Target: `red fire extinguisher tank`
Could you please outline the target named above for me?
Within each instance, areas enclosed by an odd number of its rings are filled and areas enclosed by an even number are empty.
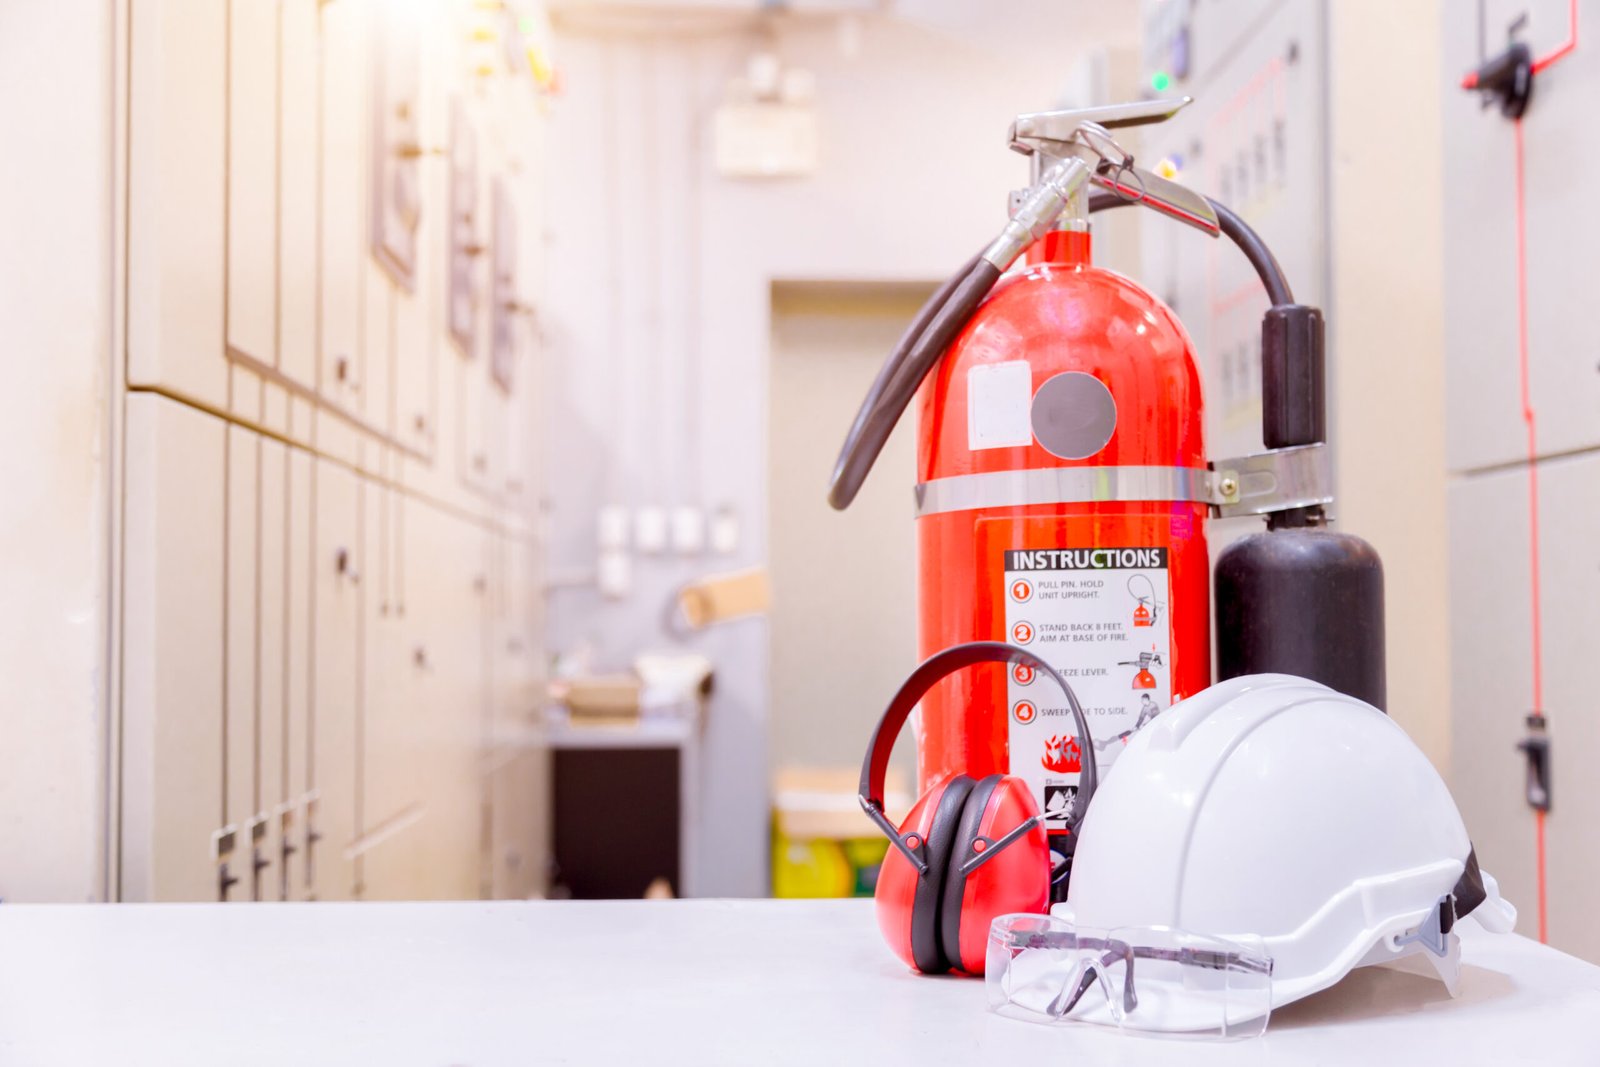
[[[1055,231],[1032,248],[1029,267],[997,285],[919,391],[918,521],[921,655],[973,640],[1004,640],[1027,646],[1065,673],[1085,706],[1101,768],[1108,767],[1143,718],[1209,685],[1209,570],[1201,382],[1192,344],[1176,316],[1156,296],[1116,273],[1090,265],[1088,233]],[[1010,771],[1031,781],[1051,830],[1062,832],[1076,795],[1078,754],[1063,741],[1075,732],[1066,704],[1024,666],[1005,672],[963,672],[944,681],[923,703],[917,728],[921,789],[957,772],[977,776]],[[1156,684],[1135,689],[1142,653]]]

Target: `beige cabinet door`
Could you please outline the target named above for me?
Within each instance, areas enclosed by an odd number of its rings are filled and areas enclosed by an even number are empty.
[[[152,394],[138,393],[127,398],[122,633],[124,670],[121,717],[120,885],[115,896],[128,901],[216,900],[219,895],[219,874],[212,850],[216,832],[224,823],[223,665],[225,477],[225,423],[195,409]]]
[[[314,551],[312,557],[314,610],[313,689],[309,794],[306,816],[311,842],[306,855],[314,898],[324,900],[350,899],[355,891],[357,873],[350,853],[359,834],[359,726],[360,630],[365,562],[361,537],[359,487],[356,475],[341,465],[319,458],[315,472]]]
[[[277,223],[278,62],[278,4],[269,0],[235,0],[229,5],[228,85],[228,200],[226,333],[229,350],[270,367],[276,365]],[[258,409],[238,412],[253,419],[259,417]]]
[[[251,900],[256,890],[252,868],[256,821],[256,741],[259,709],[258,662],[259,527],[261,436],[234,424],[228,426],[226,443],[227,489],[224,642],[223,774],[225,803],[224,824],[232,830],[232,859],[227,858],[231,884],[225,887],[224,900]]]
[[[362,272],[364,329],[362,340],[362,372],[360,384],[360,415],[371,429],[384,437],[392,432],[394,401],[394,363],[397,340],[395,320],[399,298],[393,282],[370,256],[363,256]]]
[[[224,326],[226,143],[227,4],[211,0],[144,0],[129,8],[127,368],[131,384],[157,386],[220,410],[228,405],[228,366],[223,348]]]
[[[251,824],[251,900],[283,900],[284,882],[278,871],[282,856],[282,823],[278,814],[288,795],[285,788],[288,718],[290,633],[288,629],[289,580],[288,553],[291,534],[288,465],[289,449],[279,441],[264,438],[260,443],[257,587],[257,685],[254,734],[255,778]]]
[[[460,400],[460,476],[463,484],[483,496],[498,497],[504,481],[505,464],[504,416],[505,394],[491,381],[485,362],[481,359],[461,365]]]
[[[325,400],[353,413],[361,412],[361,378],[360,325],[366,310],[361,278],[365,259],[365,159],[369,135],[366,72],[369,10],[363,0],[340,0],[320,6],[322,37],[321,60],[322,97],[321,176],[321,343],[318,376],[320,393]]]
[[[284,735],[281,798],[272,811],[277,822],[279,899],[305,900],[311,890],[307,858],[307,807],[313,739],[310,732],[311,706],[314,698],[313,671],[315,632],[313,621],[315,545],[313,539],[313,455],[293,448],[287,454],[285,614],[286,618]]]
[[[308,391],[316,387],[318,252],[317,214],[319,174],[318,165],[318,60],[320,43],[317,0],[281,0],[281,71],[279,128],[279,212],[278,287],[279,297],[278,368],[285,377]],[[309,440],[310,419],[302,418],[289,428],[296,440]]]
[[[542,893],[546,887],[549,840],[549,755],[542,743],[542,704],[545,679],[539,655],[539,623],[536,546],[530,537],[502,533],[495,536],[496,565],[490,596],[494,603],[495,633],[490,646],[496,668],[493,679],[496,754],[491,762],[492,846],[490,855],[494,897],[519,899]]]
[[[416,863],[408,894],[431,899],[478,898],[485,890],[482,865],[488,831],[482,742],[487,704],[486,617],[484,573],[484,528],[413,497],[405,501],[405,647],[412,659],[411,715],[418,747],[420,801],[425,813],[409,833]]]
[[[542,893],[546,885],[547,814],[549,810],[547,765],[548,755],[544,750],[517,747],[504,750],[493,763],[490,786],[492,811],[491,894],[494,899],[526,899]]]
[[[364,621],[363,788],[364,835],[361,855],[362,893],[363,899],[407,899],[413,895],[418,872],[424,862],[413,828],[427,817],[424,783],[431,772],[417,720],[418,704],[413,698],[416,674],[424,668],[405,647],[405,620],[400,600],[398,576],[400,493],[375,481],[363,481],[366,555],[375,565],[375,578],[369,587]]]

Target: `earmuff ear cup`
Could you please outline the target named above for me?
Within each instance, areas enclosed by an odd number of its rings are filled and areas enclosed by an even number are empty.
[[[994,917],[1017,912],[1044,913],[1048,903],[1051,863],[1047,832],[1039,822],[1009,846],[969,874],[962,871],[962,866],[1019,826],[1038,815],[1038,807],[1026,782],[1017,777],[992,775],[977,783],[968,799],[947,860],[940,914],[941,952],[951,967],[975,975],[984,973],[988,934]]]
[[[922,876],[897,848],[890,845],[879,870],[875,892],[877,917],[882,934],[894,952],[909,966],[930,973],[943,973],[949,969],[939,950],[937,929],[931,926],[927,916],[935,915],[945,872],[944,861],[929,864],[928,874]],[[963,775],[936,784],[911,807],[899,829],[899,835],[926,860],[931,860],[936,829],[942,833],[946,849],[972,780]],[[952,787],[957,795],[951,799]]]
[[[939,931],[941,952],[951,965],[959,967],[961,958],[959,933],[962,926],[962,907],[967,876],[960,868],[975,855],[974,843],[981,835],[985,813],[991,798],[1003,776],[994,773],[976,782],[963,809],[945,867],[945,879],[939,907]]]
[[[936,807],[927,835],[928,873],[918,882],[911,919],[911,942],[915,967],[926,974],[940,974],[948,971],[955,965],[943,952],[940,934],[940,906],[943,900],[949,857],[956,846],[962,817],[975,785],[974,780],[964,775],[958,775],[948,781]]]

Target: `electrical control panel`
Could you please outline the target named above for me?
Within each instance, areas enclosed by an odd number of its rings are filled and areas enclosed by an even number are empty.
[[[525,311],[517,289],[517,249],[518,233],[517,218],[509,183],[501,178],[494,183],[492,202],[493,225],[491,298],[492,302],[490,368],[493,380],[503,391],[511,392],[514,379],[519,321]]]
[[[1445,219],[1458,221],[1444,226],[1446,365],[1448,466],[1454,471],[1482,470],[1525,459],[1528,446],[1518,365],[1516,193],[1520,150],[1524,201],[1529,403],[1537,418],[1537,447],[1542,454],[1570,453],[1600,446],[1600,352],[1594,351],[1588,301],[1578,296],[1592,274],[1590,252],[1600,241],[1600,217],[1587,204],[1589,178],[1600,164],[1600,139],[1591,134],[1593,102],[1600,91],[1600,69],[1585,38],[1572,53],[1534,77],[1532,99],[1518,125],[1503,116],[1494,101],[1457,87],[1462,76],[1515,41],[1526,45],[1534,58],[1550,55],[1569,37],[1569,4],[1564,0],[1488,0],[1460,17],[1442,19],[1441,59],[1451,86],[1442,99]]]
[[[1231,207],[1261,234],[1282,265],[1301,303],[1325,303],[1327,249],[1325,58],[1321,4],[1264,2],[1238,5],[1158,3],[1147,8],[1146,84],[1164,86],[1159,95],[1191,95],[1195,101],[1172,119],[1142,131],[1141,162]],[[1144,224],[1141,254],[1145,278],[1185,323],[1199,354],[1207,390],[1208,445],[1213,455],[1234,455],[1261,450],[1260,328],[1266,297],[1254,269],[1226,239],[1208,240],[1185,228],[1157,221]]]
[[[451,110],[449,198],[450,202],[449,253],[448,331],[464,356],[475,356],[480,289],[478,262],[484,250],[478,234],[479,176],[477,134],[462,102],[457,98]]]
[[[374,51],[372,69],[371,238],[373,254],[398,283],[408,289],[414,289],[418,232],[422,203],[420,166],[425,149],[420,142],[419,118],[421,66],[420,19],[412,4],[385,5],[381,17],[374,17]]]

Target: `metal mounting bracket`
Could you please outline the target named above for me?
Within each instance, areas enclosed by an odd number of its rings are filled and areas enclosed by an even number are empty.
[[[1213,461],[1210,465],[1215,474],[1215,496],[1211,501],[1214,514],[1219,517],[1254,516],[1333,503],[1331,456],[1325,441],[1313,444],[1266,451],[1235,458]]]

